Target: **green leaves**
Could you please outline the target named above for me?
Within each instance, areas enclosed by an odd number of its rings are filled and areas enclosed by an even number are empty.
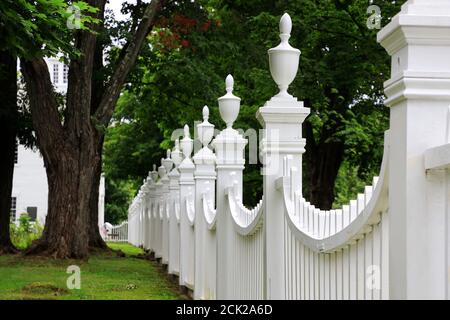
[[[44,56],[52,56],[62,53],[74,54],[76,53],[72,44],[74,33],[77,29],[73,30],[69,28],[67,22],[74,13],[68,10],[69,6],[64,0],[37,0],[33,1],[23,0],[2,0],[0,3],[0,41],[4,50],[8,50],[13,54],[23,57]],[[88,26],[100,22],[91,15],[99,10],[82,1],[76,1],[72,5],[80,9],[79,21],[80,30],[88,30]]]

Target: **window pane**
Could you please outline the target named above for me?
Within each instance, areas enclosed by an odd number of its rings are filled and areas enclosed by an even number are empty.
[[[59,66],[58,64],[54,64],[53,67],[53,83],[55,84],[59,83]]]

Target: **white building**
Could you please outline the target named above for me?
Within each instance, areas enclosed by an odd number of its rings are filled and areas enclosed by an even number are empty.
[[[12,219],[17,221],[22,213],[28,213],[30,217],[33,221],[37,220],[39,223],[44,224],[47,213],[48,199],[48,187],[46,173],[42,156],[38,150],[33,150],[22,145],[18,145],[16,151],[16,156],[13,180],[11,215]],[[64,94],[67,92],[68,74],[68,67],[56,58],[48,58],[46,61],[49,68],[51,80],[55,87],[56,91]],[[100,184],[99,207],[99,225],[102,226],[104,222],[104,179],[103,176]]]

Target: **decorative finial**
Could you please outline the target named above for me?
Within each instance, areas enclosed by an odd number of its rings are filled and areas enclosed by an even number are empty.
[[[288,93],[289,86],[295,78],[298,70],[300,50],[293,48],[288,42],[292,28],[292,21],[289,15],[285,13],[280,20],[279,29],[280,27],[280,36],[281,42],[277,47],[268,49],[270,70],[272,77],[278,86],[280,91],[274,98],[279,99],[294,99],[293,96]]]
[[[232,75],[230,74],[227,75],[225,82],[226,88],[226,92],[230,94],[234,93],[233,92],[234,84],[234,79]]]
[[[184,138],[180,141],[182,151],[185,158],[189,158],[192,152],[193,146],[193,142],[191,138],[190,139],[189,126],[186,124],[184,127]]]
[[[209,117],[209,109],[207,105],[206,104],[203,108],[202,112],[203,116],[203,120],[206,121],[208,121]]]
[[[279,24],[280,32],[280,37],[282,41],[287,41],[289,38],[291,33],[292,27],[292,21],[290,16],[288,13],[284,13],[284,14],[281,19]],[[286,37],[282,37],[283,35],[288,36]]]
[[[234,122],[237,118],[239,114],[240,106],[240,101],[241,99],[233,94],[234,80],[230,73],[226,78],[225,82],[226,88],[227,93],[223,96],[218,99],[220,115],[227,126],[227,128],[231,129]]]
[[[156,171],[156,164],[153,164],[153,171]]]
[[[203,116],[203,120],[204,120],[201,124],[197,125],[197,131],[199,138],[200,142],[202,143],[203,147],[206,147],[209,143],[213,137],[214,131],[214,125],[208,122],[209,114],[209,110],[208,106],[205,105],[202,110]]]
[[[170,159],[171,155],[171,149],[168,149],[166,153],[166,158],[169,159]]]

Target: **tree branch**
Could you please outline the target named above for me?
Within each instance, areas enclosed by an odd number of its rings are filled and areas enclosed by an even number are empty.
[[[162,6],[163,0],[152,0],[145,10],[143,17],[132,38],[124,47],[125,53],[122,60],[118,64],[114,73],[107,85],[98,108],[94,115],[95,119],[101,124],[106,126],[109,122],[112,116],[115,106],[120,94],[123,85],[128,75],[135,63],[142,45],[147,35],[152,27],[157,13]]]
[[[21,57],[21,66],[26,83],[27,89],[29,94],[33,125],[37,135],[38,144],[43,155],[47,150],[51,149],[53,145],[57,145],[64,140],[64,132],[58,110],[58,105],[53,92],[54,92],[47,65],[43,58],[35,58],[29,61]],[[43,157],[50,160],[49,153]]]

